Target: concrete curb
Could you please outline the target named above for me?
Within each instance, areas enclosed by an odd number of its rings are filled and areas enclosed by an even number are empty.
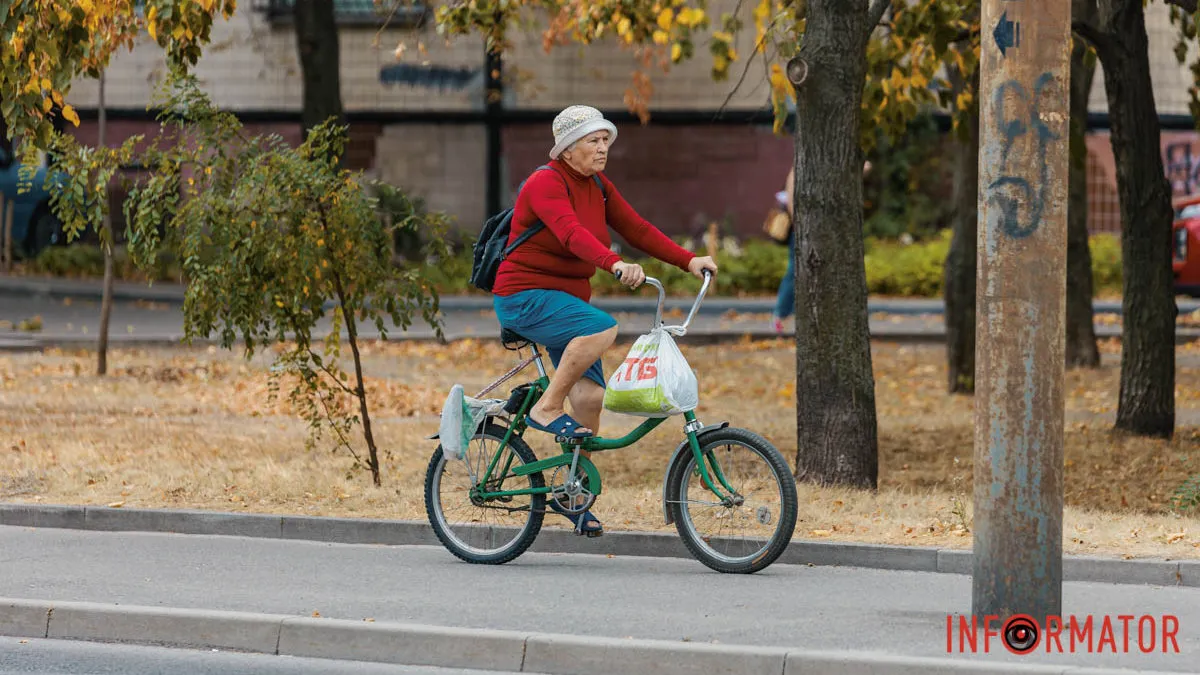
[[[949,658],[914,657],[865,652],[832,652],[773,647],[744,646],[549,634],[530,632],[296,617],[287,615],[0,598],[0,634],[14,637],[105,641],[193,648],[226,649],[266,654],[408,665],[540,673],[544,675],[707,675],[714,673],[737,673],[741,675],[862,675],[888,673],[932,675],[967,673],[975,675],[1039,674],[1054,675],[1119,675],[1146,670],[1109,669]]]
[[[97,506],[44,505],[0,503],[0,525],[103,531],[130,531],[288,539],[347,544],[416,545],[440,546],[427,521],[340,518],[183,510],[113,508]],[[784,564],[855,567],[890,570],[971,575],[973,555],[970,550],[800,540],[795,538],[777,561]],[[1129,560],[1092,556],[1063,556],[1063,581],[1142,585],[1200,587],[1200,560]],[[692,557],[674,532],[611,531],[599,539],[578,538],[566,529],[544,528],[531,548],[530,552],[685,558]]]

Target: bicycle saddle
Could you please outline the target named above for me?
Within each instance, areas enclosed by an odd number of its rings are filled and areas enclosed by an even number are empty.
[[[502,327],[500,339],[506,347],[512,345],[516,348],[521,348],[533,343],[532,341],[509,329]]]

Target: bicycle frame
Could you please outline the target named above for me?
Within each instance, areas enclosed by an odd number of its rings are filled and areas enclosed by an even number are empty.
[[[576,442],[560,442],[561,455],[512,468],[513,455],[509,454],[508,459],[499,473],[499,482],[496,487],[501,488],[505,477],[527,475],[570,464],[572,475],[579,467],[588,476],[588,490],[598,496],[601,492],[600,472],[587,457],[581,456],[580,452],[595,452],[625,448],[637,442],[666,421],[666,417],[649,418],[620,438],[587,437]],[[553,487],[486,490],[481,488],[490,484],[498,463],[513,435],[522,436],[527,427],[526,420],[528,413],[550,384],[537,344],[531,344],[532,353],[530,357],[475,396],[481,397],[520,372],[531,363],[536,365],[539,377],[531,383],[522,402],[484,474],[472,489],[473,496],[483,499],[550,493]],[[730,503],[737,492],[730,486],[712,453],[702,453],[696,431],[702,427],[692,410],[682,413],[685,421],[685,432],[696,463],[697,469],[706,487],[725,503]],[[659,290],[659,301],[654,324],[654,328],[665,328],[683,336],[695,314],[711,280],[711,275],[706,273],[702,288],[684,324],[680,326],[663,326],[662,317],[665,290],[659,281],[649,276],[645,281]],[[712,475],[730,494],[724,494],[713,481]]]

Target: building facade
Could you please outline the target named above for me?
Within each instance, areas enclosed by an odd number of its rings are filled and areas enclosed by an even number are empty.
[[[488,120],[498,120],[502,183],[509,193],[547,157],[551,145],[550,120],[564,106],[581,103],[599,107],[618,121],[621,136],[611,151],[608,175],[637,210],[669,234],[696,234],[710,220],[723,223],[727,232],[753,237],[792,160],[791,139],[772,134],[765,69],[760,58],[734,91],[744,60],[728,81],[714,82],[702,39],[698,40],[698,56],[665,72],[656,68],[649,72],[653,88],[648,125],[629,114],[626,100],[638,62],[632,51],[608,40],[587,46],[556,46],[547,53],[536,30],[519,35],[504,56],[504,96],[500,115],[490,117],[485,102],[485,48],[480,36],[443,38],[435,32],[430,3],[413,2],[383,26],[370,0],[338,0],[342,98],[352,129],[347,164],[423,197],[430,208],[451,213],[465,230],[475,230],[486,216]],[[239,112],[251,132],[276,132],[292,142],[299,141],[302,82],[289,0],[250,0],[229,20],[217,19],[210,44],[195,71],[218,106]],[[1189,128],[1163,133],[1163,154],[1178,195],[1200,190],[1200,135],[1192,131],[1188,105],[1191,74],[1173,55],[1176,31],[1162,2],[1148,8],[1153,79],[1160,116]],[[159,48],[145,41],[114,58],[106,74],[105,97],[112,145],[137,132],[152,135],[158,127],[148,106],[165,67]],[[1112,156],[1106,131],[1101,127],[1088,135],[1090,221],[1093,231],[1119,230]],[[94,143],[99,87],[95,79],[76,82],[68,99],[85,117],[76,135]],[[716,0],[709,4],[713,18],[742,6],[743,20],[751,26],[750,3]],[[1090,110],[1102,119],[1107,110],[1102,74],[1097,71]],[[742,56],[752,53],[753,29],[743,30],[735,47]],[[396,48],[403,42],[405,55],[397,61]]]

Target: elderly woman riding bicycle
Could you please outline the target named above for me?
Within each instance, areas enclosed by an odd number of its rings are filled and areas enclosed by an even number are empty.
[[[590,279],[598,267],[618,276],[622,284],[636,289],[647,278],[640,265],[624,262],[611,248],[610,226],[631,245],[660,260],[703,278],[705,269],[716,274],[717,266],[710,256],[699,257],[675,243],[635,211],[603,173],[617,128],[593,107],[578,105],[566,108],[554,119],[550,170],[535,171],[522,186],[515,203],[509,242],[513,241],[538,220],[546,226],[509,255],[498,268],[493,289],[495,310],[501,326],[545,347],[556,369],[543,396],[530,412],[528,422],[530,427],[566,438],[581,438],[597,434],[606,383],[601,362],[602,353],[614,343],[618,331],[616,319],[590,304],[591,290]],[[603,530],[589,511],[573,519],[579,532],[594,536]],[[573,415],[565,412],[565,401],[570,400]]]

